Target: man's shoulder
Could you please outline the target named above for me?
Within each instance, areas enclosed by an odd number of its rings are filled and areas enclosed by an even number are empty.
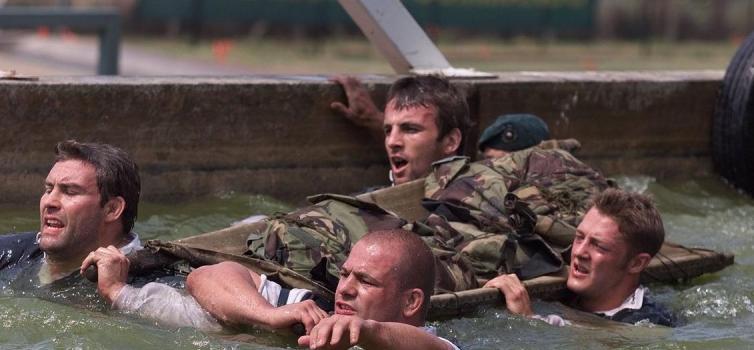
[[[664,305],[656,301],[649,293],[645,293],[643,298],[641,307],[638,309],[624,309],[609,317],[612,320],[625,323],[631,323],[633,324],[642,321],[647,321],[654,324],[671,327],[675,327],[677,325],[678,321],[675,315]]]
[[[42,256],[42,253],[38,246],[36,236],[38,232],[25,232],[21,233],[13,233],[0,236],[0,270],[21,261],[34,259]]]

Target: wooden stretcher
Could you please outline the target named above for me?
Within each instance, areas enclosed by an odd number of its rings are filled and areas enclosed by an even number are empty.
[[[228,260],[238,262],[258,272],[270,275],[293,287],[310,289],[323,296],[332,297],[332,292],[306,277],[286,268],[282,268],[270,262],[243,255],[246,250],[246,240],[249,233],[258,223],[235,226],[170,242],[151,241],[147,243],[147,249],[140,258],[132,259],[132,270],[148,270],[153,266],[164,265],[166,261],[172,261],[176,258],[186,260],[193,266],[212,264]],[[734,255],[701,248],[689,248],[677,244],[666,242],[644,272],[642,276],[643,283],[660,282],[672,283],[687,280],[708,273],[718,271],[734,263]],[[424,193],[422,180],[416,180],[403,185],[379,190],[361,195],[360,199],[373,202],[409,220],[417,220],[428,214],[419,204]],[[497,289],[482,288],[460,292],[436,295],[431,298],[430,318],[447,317],[463,314],[484,305],[504,304],[504,300]],[[546,300],[559,300],[565,296],[567,270],[555,275],[545,276],[523,281],[531,297]]]

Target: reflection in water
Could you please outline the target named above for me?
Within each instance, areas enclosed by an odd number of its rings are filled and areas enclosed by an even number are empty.
[[[731,190],[715,179],[675,182],[658,182],[648,177],[627,177],[617,179],[624,188],[653,194],[663,215],[669,240],[687,245],[702,246],[736,254],[736,264],[718,273],[697,278],[686,284],[650,286],[655,297],[686,319],[687,323],[681,327],[670,329],[648,325],[607,327],[584,324],[560,328],[547,325],[542,322],[509,315],[503,310],[493,308],[482,310],[465,317],[435,323],[440,335],[456,339],[464,349],[526,348],[591,349],[633,348],[656,349],[753,349],[754,307],[754,201]],[[61,295],[51,293],[44,299],[18,294],[3,287],[0,296],[0,347],[71,348],[217,349],[222,348],[265,349],[294,346],[280,337],[256,330],[244,335],[207,335],[192,329],[171,329],[158,327],[149,322],[108,310],[93,300],[86,308],[70,306],[70,300],[50,302]],[[291,209],[286,205],[261,196],[228,194],[179,204],[142,204],[136,230],[144,240],[157,238],[168,240],[222,228],[251,214],[270,214]],[[0,210],[0,232],[34,230],[38,226],[35,208]],[[558,304],[538,302],[533,306],[539,313],[559,313]],[[85,284],[70,290],[83,300],[91,296],[94,286]]]

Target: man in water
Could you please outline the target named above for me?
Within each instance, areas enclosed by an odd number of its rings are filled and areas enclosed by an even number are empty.
[[[495,122],[485,129],[479,139],[478,147],[484,158],[498,158],[510,153],[538,145],[544,141],[550,139],[549,129],[543,120],[533,114],[510,114],[497,117]],[[389,102],[384,114],[377,108],[363,84],[356,78],[348,76],[338,76],[333,79],[343,87],[348,101],[348,106],[338,101],[331,103],[331,108],[357,125],[368,129],[375,135],[380,135],[387,114]],[[578,145],[572,145],[576,140],[567,140],[565,146],[578,148]]]
[[[0,245],[5,251],[0,257],[0,269],[13,273],[23,270],[29,266],[39,269],[35,272],[40,284],[44,285],[71,276],[72,272],[77,272],[80,265],[89,252],[100,247],[112,246],[126,254],[141,247],[138,236],[131,231],[136,218],[140,193],[140,180],[137,166],[123,150],[105,144],[83,143],[70,140],[57,143],[55,150],[55,161],[44,183],[44,187],[39,206],[40,228],[38,232],[31,232],[0,236]]]
[[[573,296],[568,304],[574,308],[620,322],[635,323],[644,320],[666,326],[674,326],[676,322],[674,316],[651,299],[647,288],[640,285],[640,275],[664,243],[664,230],[661,217],[651,200],[643,195],[609,188],[595,198],[593,204],[578,227],[571,250],[571,258],[567,286]],[[507,309],[513,313],[544,319],[551,324],[563,325],[567,322],[555,314],[545,317],[535,316],[531,308],[528,293],[515,274],[497,276],[484,286],[497,288],[505,295]]]
[[[333,104],[333,108],[353,117],[357,124],[366,126],[375,133],[384,137],[384,143],[391,169],[391,182],[396,185],[426,176],[430,171],[432,162],[455,155],[462,154],[466,138],[466,133],[471,125],[468,106],[464,94],[451,84],[447,79],[436,76],[413,76],[399,79],[390,87],[384,113],[378,111],[366,93],[350,98],[351,104],[350,109],[337,102]],[[355,99],[363,99],[365,94],[366,100],[357,103]],[[363,105],[366,110],[359,110]]]
[[[371,232],[356,243],[342,268],[335,296],[335,306],[313,301],[311,292],[300,289],[288,290],[234,262],[227,262],[199,268],[190,274],[187,281],[187,289],[196,299],[176,294],[174,289],[153,282],[140,289],[127,286],[125,282],[128,266],[127,259],[115,249],[101,248],[91,253],[82,266],[82,271],[90,264],[97,264],[100,275],[98,283],[102,285],[117,285],[116,289],[98,288],[107,291],[104,295],[116,307],[154,318],[176,318],[175,314],[199,315],[197,301],[214,317],[226,325],[253,324],[275,329],[287,328],[297,323],[303,323],[307,332],[297,340],[300,345],[315,349],[343,348],[358,345],[366,349],[457,349],[452,343],[433,334],[433,330],[424,326],[435,279],[434,256],[422,240],[413,233],[402,230]],[[213,278],[217,273],[237,282],[229,284],[239,288],[217,288]],[[172,325],[198,325],[194,320],[183,318],[184,324],[176,323]],[[318,305],[334,310],[334,315],[328,316]],[[204,329],[209,321],[205,318]]]

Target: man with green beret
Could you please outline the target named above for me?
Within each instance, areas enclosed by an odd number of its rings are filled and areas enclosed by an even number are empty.
[[[486,159],[502,157],[509,153],[521,150],[538,145],[543,141],[551,138],[547,124],[543,120],[536,116],[531,114],[508,114],[498,116],[494,123],[485,129],[480,137],[478,144],[479,150]]]

